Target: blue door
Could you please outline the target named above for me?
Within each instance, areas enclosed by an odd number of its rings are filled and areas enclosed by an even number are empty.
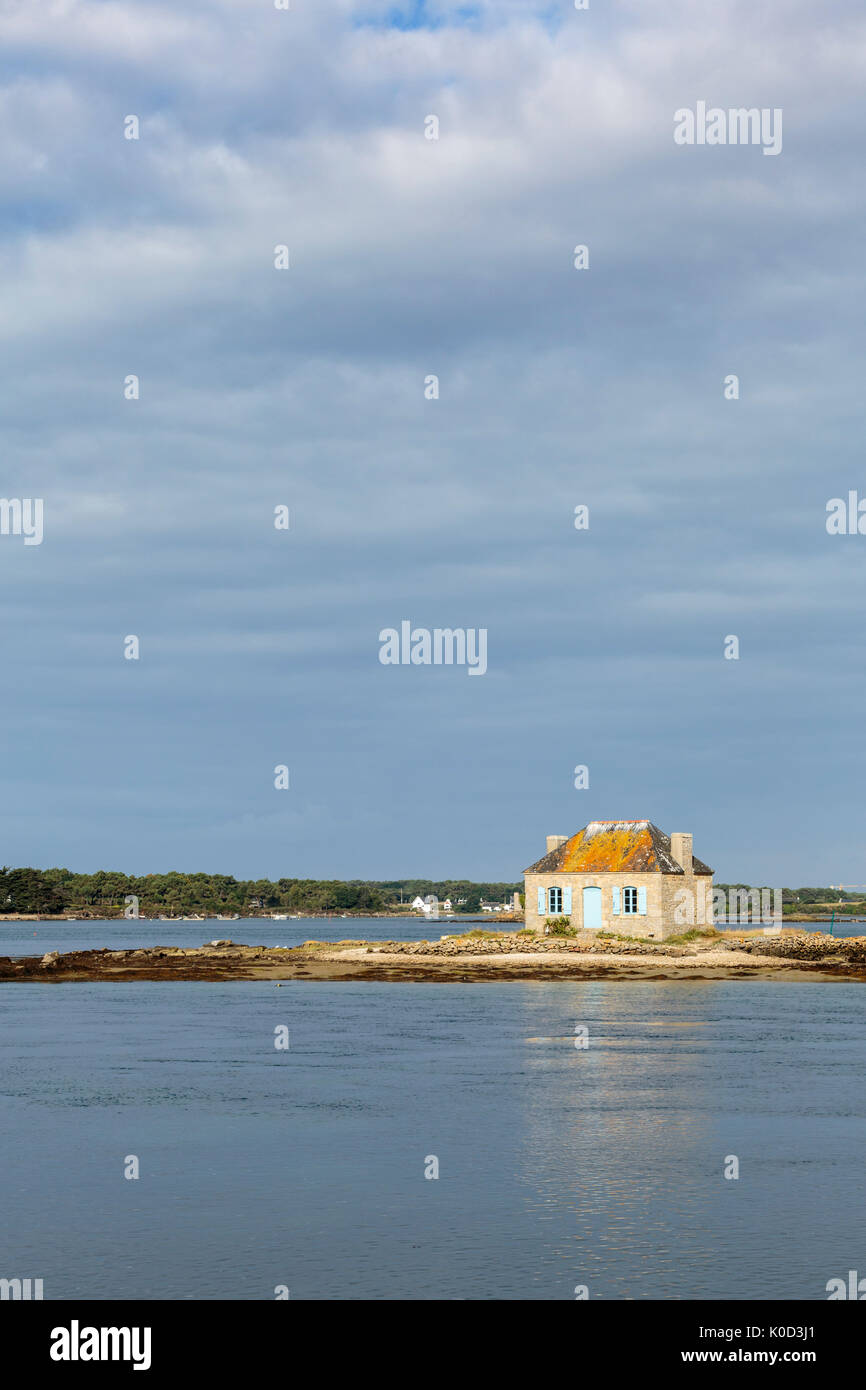
[[[583,892],[583,925],[584,929],[598,928],[602,927],[602,890],[598,887],[584,887]]]

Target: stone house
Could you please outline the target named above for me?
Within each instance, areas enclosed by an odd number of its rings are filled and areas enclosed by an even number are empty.
[[[692,895],[691,902],[703,903],[712,893],[712,870],[693,855],[691,833],[675,833],[669,836],[647,820],[631,821],[593,821],[572,837],[547,836],[547,854],[525,870],[525,926],[543,934],[547,920],[566,916],[577,930],[603,930],[626,936],[660,939],[683,932],[694,916],[683,915],[684,891]]]

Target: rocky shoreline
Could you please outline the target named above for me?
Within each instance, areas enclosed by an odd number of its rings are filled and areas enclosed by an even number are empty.
[[[835,939],[819,933],[786,933],[778,937],[726,934],[677,943],[601,939],[588,933],[574,938],[536,938],[505,935],[450,938],[437,942],[306,942],[298,948],[251,946],[224,940],[193,948],[165,946],[121,950],[101,949],[22,958],[0,957],[0,982],[44,983],[83,982],[274,980],[275,984],[300,979],[327,981],[370,980],[398,981],[617,980],[812,979],[866,981],[866,937]]]

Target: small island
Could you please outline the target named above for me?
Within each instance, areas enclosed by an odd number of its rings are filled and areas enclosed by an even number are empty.
[[[866,981],[866,937],[840,938],[782,927],[769,936],[760,930],[743,932],[693,931],[658,942],[612,934],[580,932],[571,937],[541,936],[531,932],[492,932],[479,929],[433,942],[358,941],[320,942],[310,940],[297,947],[272,947],[216,940],[195,948],[164,946],[122,950],[100,949],[22,958],[0,957],[0,982],[262,981],[363,981],[420,982],[589,981],[593,980],[654,981],[781,980]]]

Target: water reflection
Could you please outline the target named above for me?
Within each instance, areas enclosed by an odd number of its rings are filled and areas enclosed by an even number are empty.
[[[267,1298],[284,1282],[295,1299],[571,1299],[579,1283],[595,1298],[823,1298],[827,1279],[866,1265],[860,1190],[866,1114],[862,1085],[866,1037],[861,984],[747,982],[434,984],[262,984],[13,984],[0,991],[5,1053],[0,1098],[0,1168],[4,1175],[4,1257],[8,1265],[45,1278],[46,1298]],[[125,1153],[140,1153],[146,1181],[123,1183],[120,1164]],[[274,1051],[274,1025],[290,1026],[291,1051]],[[739,1181],[723,1178],[725,1156],[740,1160]],[[424,1180],[425,1159],[437,1155],[441,1178]],[[575,1024],[589,1028],[589,1048],[574,1048]]]

